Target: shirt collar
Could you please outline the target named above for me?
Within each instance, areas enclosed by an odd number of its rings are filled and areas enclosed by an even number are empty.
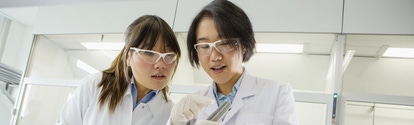
[[[131,78],[131,83],[130,83],[132,87],[133,84],[134,88],[136,86],[134,77]],[[155,93],[157,94],[160,90],[152,90],[150,93],[154,92]],[[131,89],[132,89],[132,88],[131,87]],[[136,91],[136,88],[135,89]]]
[[[135,109],[138,105],[140,103],[147,103],[158,94],[159,90],[153,90],[148,93],[137,103],[134,102],[138,101],[136,99],[138,95],[137,96],[138,91],[136,87],[135,87],[136,85],[134,81],[135,81],[133,76],[132,78],[131,76],[131,93],[133,101],[132,104],[133,102],[133,109]]]
[[[225,100],[226,102],[226,99],[230,99],[228,100],[230,104],[231,104],[234,98],[236,93],[237,93],[238,88],[239,88],[245,73],[244,70],[244,66],[243,68],[243,72],[241,76],[236,83],[232,88],[232,92],[227,95],[222,94],[217,92],[217,85],[215,84],[212,85],[213,89],[213,92],[215,97],[218,104],[219,105],[221,105]]]

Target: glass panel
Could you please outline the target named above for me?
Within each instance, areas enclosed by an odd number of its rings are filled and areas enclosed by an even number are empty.
[[[5,41],[4,37],[7,36],[7,32],[3,32],[5,31],[5,25],[4,27],[5,23],[5,17],[1,15],[0,16],[0,32],[1,30],[0,35],[0,60],[1,58],[3,53],[3,49],[5,42]]]
[[[75,90],[79,80],[92,73],[84,69],[81,64],[89,66],[97,71],[101,71],[107,68],[120,50],[103,50],[89,49],[81,45],[82,42],[114,42],[123,43],[123,34],[105,34],[105,39],[102,34],[86,34],[84,35],[38,35],[36,39],[28,67],[24,81],[24,96],[18,100],[21,104],[17,111],[17,117],[14,117],[18,124],[24,125],[29,124],[54,124],[58,122],[60,110],[67,100],[69,95]]]
[[[386,57],[382,55],[392,48],[407,48],[414,49],[414,36],[383,35],[347,35],[346,40],[346,50],[355,50],[355,54],[344,73],[343,82],[343,91],[351,92],[368,93],[389,95],[408,96],[414,96],[414,91],[412,91],[414,79],[411,74],[414,74],[414,58]],[[404,54],[411,54],[413,53],[407,52]]]
[[[4,62],[2,61],[4,50],[5,47],[8,34],[10,25],[10,20],[5,17],[1,15],[0,16],[0,62]]]
[[[28,75],[26,77],[44,78],[63,79],[83,79],[86,75],[94,73],[84,67],[90,67],[90,69],[94,69],[95,72],[104,70],[109,67],[112,61],[118,54],[121,48],[110,50],[88,49],[80,44],[84,42],[119,43],[123,43],[123,34],[105,34],[104,37],[100,34],[87,34],[85,35],[39,35],[35,44],[35,45]]]
[[[325,122],[327,109],[326,104],[311,103],[303,102],[296,102],[297,113],[299,118],[299,121],[300,125],[326,125]]]
[[[0,124],[2,125],[6,125],[10,124],[11,114],[10,114],[11,112],[12,107],[13,109],[13,104],[8,96],[6,90],[2,88],[0,88]],[[1,80],[0,83],[2,83]],[[0,86],[0,87],[4,87],[2,86]]]
[[[60,111],[69,98],[71,94],[75,91],[76,87],[55,86],[45,85],[27,85],[26,89],[24,98],[23,96],[22,106],[17,123],[19,125],[26,125],[30,124],[37,125],[52,125],[59,122],[60,115]]]

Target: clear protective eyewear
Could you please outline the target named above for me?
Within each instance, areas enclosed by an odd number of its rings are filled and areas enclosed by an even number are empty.
[[[176,60],[177,58],[177,54],[171,52],[169,53],[161,53],[154,51],[150,50],[146,50],[140,49],[134,47],[130,47],[131,50],[133,50],[139,55],[140,59],[144,60],[146,63],[153,64],[157,63],[161,58],[162,58],[165,64],[170,64]]]
[[[227,53],[233,50],[237,47],[237,44],[239,40],[238,38],[231,38],[229,39],[224,39],[218,40],[212,43],[198,43],[194,45],[194,47],[199,54],[202,55],[207,56],[211,54],[213,46],[219,53],[223,54]]]

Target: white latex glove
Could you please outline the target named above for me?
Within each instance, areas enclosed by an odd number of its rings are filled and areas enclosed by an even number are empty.
[[[220,125],[220,123],[218,122],[207,120],[199,120],[195,123],[197,123],[197,125]]]
[[[211,104],[215,102],[215,100],[211,98],[199,95],[194,94],[190,94],[182,98],[177,104],[176,103],[172,109],[171,114],[171,123],[174,125],[185,125],[191,120],[195,118],[197,118],[199,112],[203,110],[206,105]]]

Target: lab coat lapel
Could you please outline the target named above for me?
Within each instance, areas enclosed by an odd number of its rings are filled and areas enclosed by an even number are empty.
[[[132,124],[132,107],[133,103],[132,105],[133,100],[132,97],[133,99],[131,92],[131,84],[129,84],[123,97],[122,102],[122,103],[118,105],[121,105],[116,107],[119,108],[120,108],[120,112],[116,113],[120,115],[121,115],[121,121],[123,122],[127,122],[127,124]]]
[[[206,118],[215,111],[218,107],[217,102],[214,103],[206,106],[204,112],[205,110],[205,115],[207,116]],[[213,92],[213,88],[214,87],[210,86],[208,91],[207,92],[206,96],[211,98],[214,99],[215,99],[214,93]],[[215,84],[214,81],[213,84]]]
[[[165,107],[163,107],[164,105],[162,104],[166,103],[164,99],[160,99],[158,98],[163,98],[162,91],[161,89],[153,99],[147,103],[150,110],[153,116],[155,116]]]
[[[245,75],[243,78],[239,88],[237,91],[236,95],[232,103],[232,107],[225,117],[224,121],[222,123],[226,124],[226,122],[238,113],[243,106],[244,104],[243,100],[248,98],[254,96],[256,92],[256,81],[254,77],[249,73],[245,70]]]

